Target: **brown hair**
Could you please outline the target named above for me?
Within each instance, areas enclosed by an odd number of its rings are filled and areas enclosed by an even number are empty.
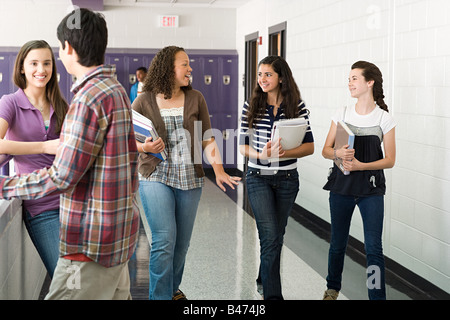
[[[364,61],[358,61],[352,65],[351,69],[361,69],[363,70],[362,74],[367,81],[374,81],[373,92],[374,99],[379,107],[387,112],[389,112],[388,106],[386,104],[384,100],[383,79],[382,73],[378,67],[372,63]]]
[[[280,84],[280,93],[283,98],[283,103],[285,106],[285,114],[287,119],[296,118],[298,117],[298,104],[301,99],[301,95],[297,85],[293,77],[292,72],[286,61],[282,57],[276,56],[269,56],[260,61],[258,67],[262,65],[270,65],[282,81]],[[267,93],[263,92],[257,81],[255,85],[249,104],[248,117],[249,128],[252,128],[255,120],[258,116],[263,116],[265,112],[267,104]]]
[[[174,67],[176,54],[181,51],[185,52],[184,48],[173,46],[168,46],[159,51],[153,59],[151,63],[146,77],[144,81],[143,90],[158,94],[163,93],[165,99],[169,99],[172,97],[172,93],[175,83],[175,72]],[[192,86],[189,84],[188,86],[180,88],[185,91],[192,90]]]
[[[27,83],[25,75],[22,73],[24,62],[30,51],[37,49],[47,49],[51,52],[52,62],[52,76],[46,86],[46,94],[53,108],[56,115],[56,124],[55,133],[59,135],[68,109],[68,104],[61,94],[57,78],[57,72],[55,58],[52,49],[46,41],[42,40],[34,40],[28,42],[22,46],[16,58],[15,62],[13,78],[15,85],[23,90],[27,88]]]

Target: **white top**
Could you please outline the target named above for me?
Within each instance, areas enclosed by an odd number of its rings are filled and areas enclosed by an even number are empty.
[[[379,107],[375,108],[370,114],[365,115],[361,115],[356,112],[356,105],[352,107],[345,107],[339,108],[335,114],[332,118],[333,121],[336,125],[338,121],[343,120],[347,123],[357,127],[364,128],[372,127],[376,126],[380,126],[382,130],[384,135],[385,135],[398,125],[397,124],[393,117],[387,112],[383,110]]]

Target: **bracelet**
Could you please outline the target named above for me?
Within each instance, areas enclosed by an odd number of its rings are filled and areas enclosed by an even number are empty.
[[[338,158],[336,153],[336,149],[334,149],[334,160],[337,160]]]
[[[144,148],[144,144],[141,144],[142,149],[144,153],[147,153]]]

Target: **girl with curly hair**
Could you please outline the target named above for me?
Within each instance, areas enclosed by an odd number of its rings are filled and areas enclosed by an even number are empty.
[[[143,93],[139,95],[132,105],[133,109],[152,121],[159,137],[155,142],[149,137],[144,143],[136,142],[139,150],[140,195],[145,214],[143,220],[148,222],[152,237],[149,272],[150,276],[149,300],[178,300],[186,298],[179,288],[182,278],[185,262],[204,181],[205,174],[202,165],[202,152],[204,148],[207,157],[213,168],[218,186],[225,192],[224,183],[233,188],[241,178],[228,176],[224,171],[217,146],[213,137],[207,134],[211,128],[210,119],[206,102],[202,94],[191,87],[190,78],[192,70],[189,64],[189,58],[183,48],[171,46],[162,49],[153,59],[144,82]],[[148,153],[158,154],[165,149],[169,155],[164,161]]]

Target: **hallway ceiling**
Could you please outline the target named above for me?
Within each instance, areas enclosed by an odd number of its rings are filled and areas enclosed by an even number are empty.
[[[199,7],[222,8],[237,8],[246,4],[252,0],[104,0],[103,3],[106,6],[110,5],[131,6],[141,6],[174,7],[187,7],[192,8]]]

